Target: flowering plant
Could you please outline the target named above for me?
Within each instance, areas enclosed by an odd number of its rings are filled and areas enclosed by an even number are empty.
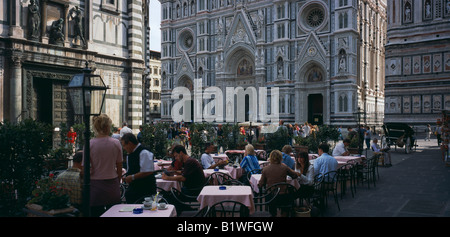
[[[42,206],[44,210],[50,210],[66,208],[70,205],[69,200],[68,189],[62,187],[62,185],[54,179],[54,175],[50,174],[49,176],[38,181],[36,181],[36,188],[32,192],[32,199],[27,204],[38,204]]]

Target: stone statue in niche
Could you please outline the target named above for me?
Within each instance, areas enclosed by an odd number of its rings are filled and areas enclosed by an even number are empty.
[[[280,56],[277,61],[277,77],[282,77],[283,75],[283,60]]]
[[[63,23],[64,21],[61,17],[59,20],[53,21],[49,33],[49,42],[50,44],[63,45],[64,40],[63,27]]]
[[[410,22],[411,20],[411,9],[409,4],[407,4],[405,8],[405,20],[406,22]]]
[[[40,35],[40,14],[39,7],[36,2],[35,0],[30,0],[30,4],[28,6],[28,24],[29,24],[28,28],[29,32],[29,36],[31,40],[38,40],[38,39]]]
[[[78,37],[79,37],[83,44],[83,46],[86,46],[86,42],[84,37],[83,34],[83,28],[84,30],[83,23],[83,14],[81,10],[78,6],[75,6],[75,7],[71,9],[69,15],[72,19],[74,22],[74,46]]]
[[[341,55],[339,62],[339,71],[341,72],[345,72],[346,68],[345,56],[343,55]]]
[[[425,17],[428,19],[432,18],[431,17],[431,6],[430,1],[426,1],[425,6]]]

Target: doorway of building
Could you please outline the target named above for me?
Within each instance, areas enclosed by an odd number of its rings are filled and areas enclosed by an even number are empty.
[[[36,113],[35,111],[36,120],[44,123],[53,124],[52,107],[53,107],[52,94],[52,84],[50,79],[38,78],[34,78],[33,84],[35,91],[35,107]]]
[[[320,94],[311,94],[309,95],[308,96],[308,123],[310,123],[314,125],[322,125],[323,123],[323,96]]]

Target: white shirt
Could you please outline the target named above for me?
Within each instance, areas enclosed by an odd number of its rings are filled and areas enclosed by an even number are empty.
[[[201,158],[201,162],[204,169],[208,169],[210,167],[215,164],[215,162],[213,158],[209,154],[203,153],[205,154],[202,154]]]
[[[347,151],[345,147],[345,144],[343,142],[339,142],[335,147],[333,150],[332,155],[333,156],[340,156],[345,152]]]
[[[126,126],[124,126],[120,131],[120,137],[124,137],[122,136],[126,133],[132,133],[132,130]]]
[[[374,152],[381,152],[380,147],[379,148],[378,144],[372,142],[371,147]]]
[[[153,153],[145,149],[144,150],[143,149],[139,155],[140,159],[139,165],[140,163],[140,172],[154,172],[154,160],[153,162],[154,157]],[[133,151],[137,149],[141,144],[139,143]],[[127,167],[129,167],[128,164],[128,158],[127,161]]]

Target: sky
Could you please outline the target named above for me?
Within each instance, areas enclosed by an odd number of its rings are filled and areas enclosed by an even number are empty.
[[[157,0],[150,0],[150,6],[149,4],[150,10],[149,10],[150,32],[150,50],[161,52],[161,34],[160,30],[161,16],[161,5],[159,1]]]

